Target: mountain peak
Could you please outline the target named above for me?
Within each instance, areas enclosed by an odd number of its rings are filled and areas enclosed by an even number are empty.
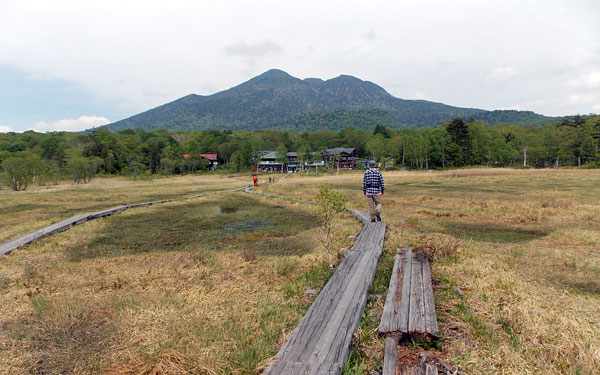
[[[376,123],[392,128],[430,126],[438,125],[455,117],[472,118],[495,123],[528,123],[542,124],[551,123],[553,119],[531,113],[515,113],[503,111],[490,112],[478,109],[452,107],[439,103],[397,99],[375,83],[349,75],[342,75],[325,81],[317,78],[297,79],[281,69],[271,69],[233,88],[208,96],[190,95],[109,125],[110,130],[140,127],[148,129],[166,128],[171,130],[242,129],[248,130],[265,129],[293,129],[301,131],[347,127],[372,128]]]
[[[351,75],[347,75],[343,74],[335,78],[329,80],[332,81],[339,81],[358,82],[364,82],[364,81],[358,78]]]
[[[269,70],[268,70],[256,77],[280,78],[294,78],[286,72],[282,70],[274,68]]]
[[[247,90],[250,89],[274,89],[298,84],[299,83],[303,83],[303,81],[290,75],[286,72],[282,70],[278,69],[271,69],[257,76],[236,87]]]

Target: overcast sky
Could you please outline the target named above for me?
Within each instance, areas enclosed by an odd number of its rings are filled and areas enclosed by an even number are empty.
[[[424,99],[462,107],[532,110],[541,114],[558,116],[574,114],[600,113],[600,0],[502,0],[288,1],[155,1],[101,0],[57,1],[0,0],[0,131],[50,130],[80,130],[122,119],[192,93],[207,95],[230,88],[272,68],[281,69],[298,78],[314,77],[328,79],[347,74],[376,83],[396,97],[407,99]]]

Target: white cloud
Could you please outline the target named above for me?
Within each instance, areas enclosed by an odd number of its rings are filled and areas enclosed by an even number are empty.
[[[77,119],[64,119],[49,123],[44,121],[40,121],[35,124],[32,129],[39,132],[58,131],[80,131],[108,124],[111,121],[104,117],[92,116],[82,116]]]
[[[7,126],[1,126],[0,124],[0,133],[7,133],[12,131],[11,127]]]
[[[593,72],[600,72],[600,26],[596,15],[600,13],[600,2],[596,0],[563,1],[469,0],[454,2],[435,0],[406,0],[373,2],[333,0],[324,2],[315,0],[276,2],[266,0],[203,2],[184,0],[165,1],[111,0],[86,2],[69,0],[49,1],[0,1],[0,62],[31,73],[30,80],[56,79],[71,82],[101,98],[112,98],[131,115],[192,93],[209,94],[240,84],[252,74],[259,74],[271,68],[279,68],[298,78],[315,77],[326,79],[347,73],[376,83],[388,90],[396,84],[397,90],[393,95],[410,95],[416,91],[426,92],[430,99],[454,105],[493,109],[538,98],[546,99],[549,103],[572,94],[565,85],[568,80],[581,80],[580,75],[590,73],[583,85],[597,87],[598,81]],[[75,113],[110,113],[76,108],[58,117],[41,113],[39,118],[66,118]],[[558,106],[549,104],[537,109],[548,115],[557,110]],[[573,110],[585,114],[591,107],[583,105]],[[510,80],[511,90],[497,89]],[[28,113],[41,111],[29,105]],[[3,124],[14,121],[0,118]]]
[[[576,95],[571,95],[567,98],[567,102],[569,105],[573,105],[583,103],[588,103],[592,101],[594,96],[590,95],[580,95],[574,94]]]
[[[580,76],[578,79],[568,80],[566,84],[568,88],[581,89],[600,89],[600,71],[596,71],[591,73]]]
[[[273,42],[266,40],[260,43],[251,44],[241,40],[226,46],[225,46],[224,50],[228,56],[253,57],[262,57],[266,55],[273,54],[277,55],[283,52],[283,48],[279,45]]]
[[[518,74],[518,69],[513,66],[507,66],[505,67],[499,67],[490,72],[486,78],[486,82],[490,83],[494,85],[504,85]]]

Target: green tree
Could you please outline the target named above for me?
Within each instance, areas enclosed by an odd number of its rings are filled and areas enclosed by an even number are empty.
[[[229,165],[231,170],[235,172],[239,172],[244,169],[244,158],[242,152],[239,150],[237,150],[231,155]]]
[[[37,156],[27,152],[22,152],[14,156],[9,157],[2,161],[3,179],[6,184],[14,191],[25,191],[36,175],[42,174],[43,168],[43,163]]]
[[[101,165],[103,161],[100,157],[91,157],[91,158],[80,156],[71,156],[67,161],[67,167],[68,171],[72,174],[73,180],[76,184],[82,183],[86,183],[90,182],[97,172]]]
[[[309,145],[306,144],[301,146],[301,147],[297,149],[297,159],[299,160],[302,170],[304,170],[305,163],[310,154],[311,150]]]
[[[389,131],[382,125],[377,124],[373,132],[373,135],[381,134],[384,138],[389,138],[391,137]]]
[[[366,150],[371,158],[377,161],[383,157],[385,153],[385,143],[384,138],[381,134],[377,134],[370,137],[365,146]]]
[[[276,153],[276,157],[275,161],[278,163],[281,163],[282,167],[282,172],[284,172],[284,165],[286,165],[287,161],[287,155],[288,151],[285,145],[283,144],[282,144],[277,147]]]
[[[445,127],[450,139],[450,144],[448,148],[449,161],[455,166],[462,166],[470,163],[470,158],[471,138],[468,127],[461,118],[454,118]]]

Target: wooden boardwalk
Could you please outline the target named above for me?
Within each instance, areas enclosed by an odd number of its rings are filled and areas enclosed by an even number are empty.
[[[385,335],[386,340],[383,375],[397,375],[397,348],[401,339],[415,339],[420,338],[436,340],[439,336],[431,280],[431,275],[428,258],[421,252],[414,253],[410,247],[403,249],[398,249],[391,277],[385,304],[378,330],[380,334]],[[398,369],[400,374],[417,374],[421,375],[438,374],[436,364],[423,363],[418,366],[412,367],[405,367]]]
[[[423,252],[413,253],[411,248],[406,249],[399,249],[397,253],[380,325],[378,329],[380,334],[384,335],[395,334],[413,336],[428,336],[437,340],[439,334],[435,311],[429,262]]]
[[[192,199],[204,196],[221,193],[237,191],[244,189],[244,188],[233,189],[194,195],[189,197],[156,201],[120,206],[107,209],[100,211],[76,215],[61,221],[31,232],[0,244],[0,255],[8,255],[14,250],[20,247],[26,246],[35,241],[47,236],[64,231],[74,226],[87,221],[112,215],[129,209],[143,207],[170,202],[177,200]]]
[[[339,374],[350,354],[352,338],[359,325],[367,302],[369,289],[373,282],[378,261],[381,255],[386,226],[383,222],[369,222],[363,228],[354,245],[331,278],[276,356],[273,364],[263,372],[268,375],[283,374],[289,375],[298,374]]]

